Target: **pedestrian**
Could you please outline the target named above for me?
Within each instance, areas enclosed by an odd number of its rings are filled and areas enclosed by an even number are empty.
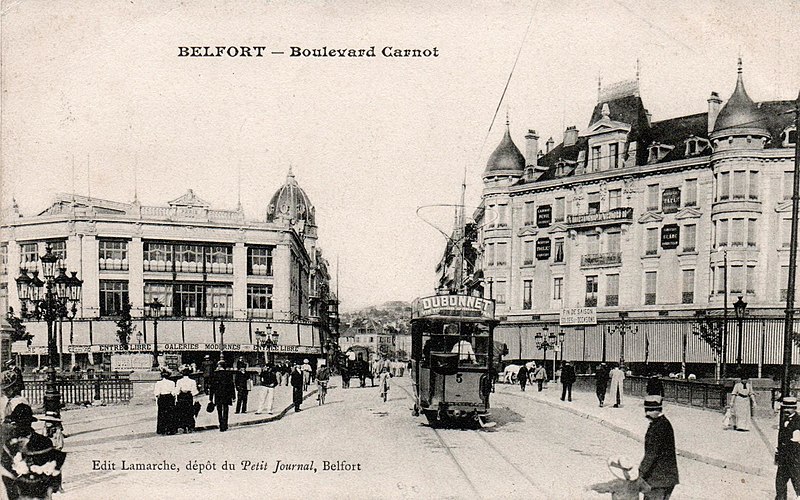
[[[747,376],[743,376],[735,385],[732,391],[732,405],[733,429],[740,431],[749,431],[751,422],[752,413],[752,409],[755,404],[755,394]]]
[[[308,391],[308,386],[310,382],[312,374],[312,368],[308,359],[304,359],[301,369],[303,373],[303,391]]]
[[[154,386],[153,392],[157,405],[157,427],[156,432],[160,435],[170,435],[175,433],[175,382],[169,379],[171,373],[167,370],[161,370],[161,379]]]
[[[319,391],[317,397],[318,400],[320,392],[327,389],[330,378],[330,371],[325,362],[321,361],[319,366],[315,375],[316,382],[318,386]]]
[[[220,432],[224,432],[228,430],[229,407],[236,398],[235,393],[234,377],[232,373],[226,369],[226,364],[224,359],[220,359],[217,364],[217,368],[212,375],[210,386],[209,402],[216,406]]]
[[[63,424],[61,418],[53,411],[46,411],[45,415],[41,415],[37,418],[44,423],[44,435],[51,439],[54,448],[58,450],[62,450],[64,445],[64,439]]]
[[[21,403],[30,405],[28,400],[21,395],[22,387],[21,378],[15,370],[5,370],[0,375],[0,386],[2,389],[2,396],[0,396],[0,425],[4,421],[5,417],[11,413],[16,405]]]
[[[787,496],[787,483],[791,480],[796,496],[800,490],[800,418],[797,414],[797,401],[795,397],[786,396],[782,400],[781,407],[786,413],[786,417],[779,432],[778,445],[775,455],[775,461],[777,468],[775,483],[776,493],[776,500],[785,500]]]
[[[18,377],[18,382],[20,389],[21,393],[25,388],[22,370],[18,366],[14,357],[11,357],[6,363],[5,370],[10,370],[16,373]]]
[[[206,395],[208,395],[210,391],[210,380],[212,376],[214,369],[214,364],[209,355],[205,355],[202,363],[203,375],[203,390]]]
[[[663,384],[658,373],[652,373],[647,382],[646,391],[647,395],[658,395],[664,398],[664,389]]]
[[[520,367],[517,376],[518,380],[522,391],[524,392],[528,378],[528,371],[525,365]]]
[[[293,391],[293,397],[294,411],[297,412],[301,411],[300,407],[303,399],[304,373],[299,364],[295,363],[294,367],[290,376],[290,380]]]
[[[612,398],[615,398],[614,408],[619,408],[622,403],[622,397],[624,390],[623,382],[625,378],[625,374],[623,370],[624,366],[620,364],[615,366],[610,372],[611,386],[611,392]]]
[[[562,363],[561,375],[562,391],[561,400],[565,401],[565,395],[570,403],[572,400],[572,387],[576,379],[576,374],[573,366],[568,360]]]
[[[237,372],[240,368],[245,368],[245,370],[248,366],[246,362],[245,361],[243,356],[240,356],[237,360],[236,364],[236,368]]]
[[[237,400],[235,412],[236,414],[243,413],[247,413],[247,406],[248,394],[252,387],[252,382],[250,378],[245,364],[238,364],[238,369],[235,375],[234,380],[237,396]]]
[[[595,376],[596,394],[599,402],[599,406],[602,407],[604,406],[604,400],[608,385],[609,375],[608,369],[605,363],[601,363],[596,369]]]
[[[390,374],[388,369],[385,365],[381,370],[379,377],[380,397],[385,403],[387,400],[388,393],[390,386]]]
[[[260,374],[260,382],[264,389],[263,390],[256,409],[256,414],[261,414],[264,410],[265,404],[269,415],[273,414],[273,405],[275,388],[278,384],[277,376],[274,368],[270,363],[267,366],[263,368]]]
[[[645,417],[651,421],[645,436],[645,453],[639,468],[639,475],[652,489],[644,494],[644,500],[668,500],[679,480],[673,427],[663,412],[663,397],[656,395],[647,395],[644,400]]]
[[[350,374],[349,370],[346,364],[342,364],[340,368],[340,374],[342,382],[342,388],[345,389],[349,388]]]
[[[185,365],[181,367],[182,376],[175,384],[176,406],[176,429],[183,429],[185,433],[190,433],[194,431],[195,423],[195,418],[199,410],[194,409],[196,405],[199,409],[199,403],[194,404],[194,397],[199,394],[196,381],[190,378],[192,371],[190,366]]]
[[[537,383],[538,388],[538,392],[541,392],[543,388],[543,385],[547,376],[546,370],[544,366],[537,366],[534,377]]]
[[[18,404],[10,414],[6,416],[4,427],[6,432],[0,457],[1,474],[3,479],[4,491],[10,499],[51,499],[52,494],[61,490],[62,476],[61,471],[66,455],[63,451],[57,449],[51,439],[34,431],[31,424],[39,419],[34,417],[31,408],[28,404]]]

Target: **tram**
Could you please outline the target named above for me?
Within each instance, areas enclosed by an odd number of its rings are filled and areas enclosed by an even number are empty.
[[[412,303],[411,320],[412,350],[411,354],[413,387],[415,396],[414,415],[424,414],[432,426],[451,424],[475,424],[485,427],[493,426],[484,420],[489,414],[489,398],[492,387],[492,374],[494,369],[493,334],[496,325],[494,300],[465,295],[436,295],[415,299]]]

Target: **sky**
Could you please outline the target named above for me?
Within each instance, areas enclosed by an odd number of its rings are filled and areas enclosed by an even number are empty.
[[[269,198],[284,183],[289,166],[316,208],[320,246],[334,268],[339,264],[339,287],[343,310],[433,293],[436,267],[453,222],[453,211],[466,173],[468,213],[479,203],[486,160],[503,135],[507,115],[513,140],[523,152],[526,130],[537,129],[541,147],[550,135],[558,145],[567,125],[585,129],[597,96],[598,77],[604,85],[635,77],[638,60],[641,96],[655,121],[705,111],[711,90],[727,100],[735,85],[737,57],[742,56],[746,89],[754,100],[795,99],[800,88],[800,39],[792,28],[800,25],[800,4],[794,1],[618,1],[392,2],[364,1],[275,2],[3,1],[1,5],[2,95],[0,117],[2,208],[7,211],[13,196],[27,216],[42,211],[57,192],[70,192],[119,201],[133,201],[135,188],[143,204],[162,205],[191,188],[215,208],[235,209],[240,194],[247,218],[264,219]],[[438,58],[290,58],[291,46],[306,48],[437,48]],[[178,58],[180,46],[266,46],[264,58]]]

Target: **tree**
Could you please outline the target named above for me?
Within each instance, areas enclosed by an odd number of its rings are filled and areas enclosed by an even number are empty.
[[[11,342],[21,341],[22,340],[26,341],[28,347],[32,344],[33,335],[26,332],[26,327],[22,324],[22,320],[14,315],[14,310],[10,306],[6,318],[13,330],[11,334]]]
[[[117,334],[120,345],[127,350],[131,336],[134,332],[133,323],[131,313],[132,304],[128,303],[124,303],[122,306],[122,310],[120,318],[116,323],[117,327]]]
[[[719,377],[719,370],[722,354],[722,348],[724,329],[723,320],[718,318],[707,317],[699,319],[692,332],[693,334],[701,339],[709,345],[713,351],[716,364],[716,376]]]

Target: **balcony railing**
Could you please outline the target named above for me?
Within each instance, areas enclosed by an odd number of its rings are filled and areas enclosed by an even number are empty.
[[[594,213],[590,214],[570,215],[567,218],[567,224],[575,227],[586,226],[595,227],[599,225],[611,225],[626,222],[632,222],[633,218],[633,208],[629,207],[618,207],[605,212]]]
[[[621,252],[609,252],[611,253],[588,254],[582,256],[581,265],[583,267],[598,267],[616,265],[621,264]]]

